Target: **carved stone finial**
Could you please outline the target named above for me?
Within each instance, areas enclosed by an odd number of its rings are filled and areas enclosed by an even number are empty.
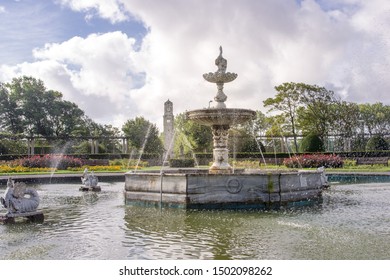
[[[217,65],[218,69],[217,73],[224,73],[226,72],[227,64],[227,60],[222,57],[222,51],[223,53],[222,46],[220,46],[220,53],[218,57],[216,58],[215,63]]]

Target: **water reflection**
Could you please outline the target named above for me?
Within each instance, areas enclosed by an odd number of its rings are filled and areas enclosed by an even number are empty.
[[[46,216],[43,224],[20,222],[13,225],[0,225],[0,259],[6,259],[390,259],[390,201],[390,187],[385,183],[333,186],[323,194],[323,203],[313,207],[266,212],[256,211],[187,211],[180,209],[162,209],[128,205],[124,205],[123,183],[102,183],[102,192],[96,193],[80,192],[77,184],[47,185],[37,186],[42,202],[40,207]],[[0,189],[1,196],[5,189]]]

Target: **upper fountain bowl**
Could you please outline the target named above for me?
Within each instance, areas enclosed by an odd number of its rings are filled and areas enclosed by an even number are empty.
[[[203,74],[203,78],[209,82],[216,83],[225,83],[230,82],[236,79],[237,78],[237,74],[236,73],[226,72],[227,73],[216,71],[218,72],[212,73],[213,72]]]
[[[228,108],[210,108],[206,109],[199,109],[186,112],[186,117],[192,120],[197,123],[204,125],[210,126],[217,125],[236,125],[241,124],[254,119],[256,115],[256,111],[246,109]]]

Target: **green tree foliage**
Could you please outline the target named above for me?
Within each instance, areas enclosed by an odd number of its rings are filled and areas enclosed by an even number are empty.
[[[130,147],[138,150],[140,152],[143,148],[143,152],[148,153],[162,153],[164,149],[160,138],[159,137],[159,132],[157,127],[146,119],[142,117],[137,117],[134,119],[128,120],[122,127],[122,131],[128,139],[128,143]]]
[[[299,124],[302,130],[302,134],[315,134],[322,138],[324,138],[328,134],[329,130],[337,116],[333,114],[332,106],[336,103],[336,99],[333,91],[327,90],[326,88],[315,85],[310,85],[299,83],[300,95],[300,101],[303,106],[299,108],[298,112]]]
[[[62,95],[60,92],[46,89],[43,82],[32,77],[24,77],[18,78],[14,78],[11,83],[0,84],[0,111],[1,127],[5,130],[12,133],[27,133],[31,135],[48,137],[53,136],[68,136],[75,130],[84,125],[84,113],[76,104],[62,100]]]
[[[276,123],[282,128],[278,129],[286,135],[293,135],[295,150],[298,150],[297,135],[299,131],[304,134],[308,134],[313,133],[319,135],[322,139],[326,136],[333,123],[335,117],[331,108],[336,101],[334,93],[323,87],[301,83],[289,82],[291,83],[284,83],[274,88],[277,92],[275,98],[267,98],[263,103],[265,107],[270,107],[269,112],[280,112]]]
[[[196,152],[210,152],[212,149],[213,138],[212,133],[210,127],[198,124],[186,118],[185,113],[182,113],[175,116],[175,122],[174,124],[176,133],[175,144],[174,150],[176,155],[187,155]]]
[[[361,123],[359,121],[360,114],[359,111],[359,106],[355,103],[348,102],[344,101],[334,102],[330,107],[332,111],[331,115],[334,116],[333,125],[329,129],[329,133],[336,135],[341,135],[345,137],[352,137],[360,127]]]
[[[275,87],[275,89],[277,92],[275,98],[269,98],[264,101],[263,102],[264,107],[268,107],[270,108],[268,112],[276,111],[281,112],[280,117],[285,120],[284,124],[285,123],[290,134],[292,134],[294,138],[294,143],[296,150],[298,149],[297,140],[297,113],[298,109],[301,105],[301,88],[300,84],[290,82],[292,83],[284,83],[280,85]]]
[[[309,152],[321,152],[325,151],[324,143],[323,142],[321,138],[317,135],[313,134],[309,134],[303,138],[300,144],[300,152],[304,152],[302,153]]]
[[[23,133],[23,121],[21,109],[18,105],[16,96],[10,94],[9,89],[6,84],[0,83],[0,127],[6,131],[15,134],[19,133]]]
[[[100,137],[102,135],[106,136],[104,138],[100,139],[100,143],[104,148],[104,152],[107,153],[121,153],[121,143],[118,141],[122,141],[120,139],[116,139],[113,137],[117,137],[120,133],[120,131],[118,128],[111,125],[103,125],[100,133]]]
[[[241,145],[240,150],[239,152],[246,153],[251,153],[266,152],[265,146],[258,140],[257,140],[252,136],[248,136],[244,138],[243,137]]]
[[[376,136],[372,136],[368,141],[366,145],[366,151],[387,150],[389,150],[389,145],[387,141],[381,136],[379,135],[374,135]]]
[[[364,128],[370,135],[375,134],[390,134],[390,105],[385,105],[379,102],[376,103],[372,104],[367,103],[363,104],[359,104],[360,120],[364,126]]]
[[[289,135],[289,131],[285,128],[285,119],[284,117],[280,115],[275,115],[277,116],[271,116],[266,118],[266,120],[268,124],[268,128],[266,132],[266,136],[271,137],[282,137],[286,135]]]
[[[259,152],[265,152],[265,148],[263,144],[258,140],[258,136],[263,136],[269,126],[267,119],[263,113],[257,110],[256,114],[256,118],[243,124],[232,127],[229,132],[229,150],[235,152],[251,153],[252,152],[258,153]]]

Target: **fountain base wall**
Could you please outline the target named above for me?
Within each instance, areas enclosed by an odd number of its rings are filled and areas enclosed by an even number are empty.
[[[144,172],[126,173],[125,188],[125,196],[126,204],[145,204],[192,209],[278,209],[276,208],[312,204],[321,200],[324,184],[323,173],[319,171],[285,172],[244,171],[232,174],[209,174],[207,170],[183,170],[177,169],[162,173]]]

